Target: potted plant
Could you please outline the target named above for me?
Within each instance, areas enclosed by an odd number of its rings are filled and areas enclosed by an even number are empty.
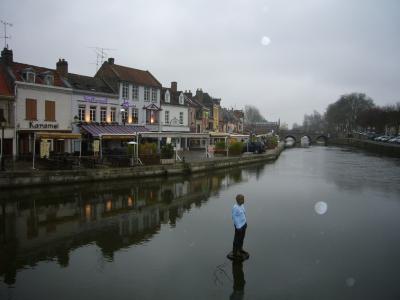
[[[161,147],[161,164],[175,164],[174,151],[172,144],[167,144]]]
[[[215,143],[214,154],[217,156],[226,156],[226,145],[224,141],[219,141],[221,142],[217,142]]]

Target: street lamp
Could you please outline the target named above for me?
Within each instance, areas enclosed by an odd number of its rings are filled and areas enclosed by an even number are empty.
[[[5,171],[4,162],[4,129],[6,125],[6,120],[3,114],[3,112],[0,116],[0,125],[2,130],[1,147],[1,158],[0,169],[1,171]]]
[[[125,108],[121,108],[120,110],[122,118],[122,122],[125,127],[126,119],[126,110]]]

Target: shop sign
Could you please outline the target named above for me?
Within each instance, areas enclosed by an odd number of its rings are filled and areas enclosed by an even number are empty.
[[[59,128],[59,124],[57,123],[35,123],[31,121],[29,123],[29,128],[32,129],[57,129]]]
[[[121,105],[123,108],[128,109],[130,107],[134,107],[135,109],[136,105],[134,104],[130,104],[129,101],[124,99],[122,104]]]
[[[108,104],[108,99],[106,98],[100,98],[92,96],[84,96],[84,98],[83,102],[94,103],[104,104]]]

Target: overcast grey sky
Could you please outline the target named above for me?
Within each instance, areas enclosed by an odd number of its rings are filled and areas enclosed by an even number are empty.
[[[222,0],[190,0],[102,1],[2,0],[0,4],[0,18],[14,24],[9,33],[13,36],[9,43],[16,61],[54,68],[59,57],[68,59],[70,72],[92,75],[96,72],[96,56],[90,46],[97,46],[116,49],[107,53],[116,59],[114,63],[151,71],[164,86],[169,86],[171,81],[177,81],[179,89],[195,91],[199,87],[222,100],[222,106],[241,108],[247,104],[256,105],[268,120],[274,121],[279,118],[291,126],[293,122],[302,123],[304,113],[311,113],[314,109],[323,112],[328,104],[337,100],[341,94],[353,92],[364,92],[381,105],[393,103],[400,100],[400,1],[394,0],[274,0],[268,1]]]

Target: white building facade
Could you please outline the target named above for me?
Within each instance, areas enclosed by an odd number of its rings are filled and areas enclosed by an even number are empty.
[[[161,131],[160,114],[161,85],[157,79],[148,71],[140,70],[124,66],[114,64],[114,59],[112,57],[104,63],[94,77],[100,78],[110,86],[119,98],[120,109],[118,118],[121,124],[126,124],[144,126],[151,131]]]
[[[71,101],[72,89],[64,87],[46,85],[17,81],[15,83],[16,88],[15,107],[15,124],[16,148],[19,155],[24,155],[33,152],[34,146],[32,141],[36,138],[35,134],[46,132],[59,133],[72,133]],[[60,137],[59,139],[50,139],[50,151],[59,152],[72,152],[71,141]],[[39,151],[38,144],[35,152]]]
[[[141,125],[146,127],[152,131],[159,131],[160,125],[159,121],[160,101],[160,89],[155,87],[145,86],[130,82],[124,81],[119,83],[119,102],[121,107],[119,123],[124,123],[136,125]]]
[[[185,96],[183,92],[177,92],[173,89],[167,89],[163,88],[163,95],[161,105],[161,111],[160,116],[162,124],[162,131],[171,132],[189,132],[190,128],[188,123],[189,119],[189,108],[185,100]]]

